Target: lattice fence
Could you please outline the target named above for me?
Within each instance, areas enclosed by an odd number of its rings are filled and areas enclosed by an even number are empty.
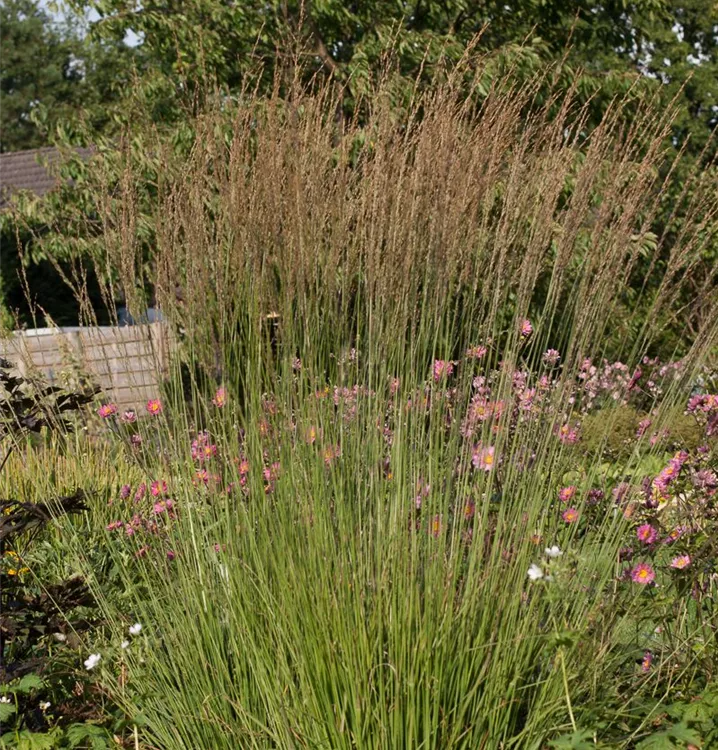
[[[116,327],[47,328],[16,332],[11,337],[0,339],[0,355],[16,364],[21,373],[37,372],[52,383],[70,382],[79,377],[86,377],[99,385],[108,399],[116,403],[120,409],[141,409],[148,399],[158,396],[161,381],[167,375],[173,342],[171,332],[165,322]]]

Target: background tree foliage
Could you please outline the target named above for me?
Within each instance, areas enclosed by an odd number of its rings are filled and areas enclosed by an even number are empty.
[[[629,125],[632,101],[658,96],[661,105],[675,104],[677,114],[671,138],[666,142],[668,171],[673,155],[684,152],[678,170],[713,170],[718,102],[718,4],[711,0],[580,0],[520,0],[516,2],[456,0],[355,0],[181,0],[68,0],[77,18],[94,17],[86,37],[75,31],[57,38],[66,60],[83,60],[38,74],[48,85],[15,109],[27,112],[29,101],[40,112],[48,112],[46,143],[97,145],[97,156],[87,165],[74,160],[64,168],[74,185],[42,200],[20,199],[14,213],[0,218],[3,246],[15,241],[20,226],[27,266],[45,262],[86,265],[89,260],[107,269],[105,296],[118,299],[104,242],[108,217],[119,207],[115,197],[130,178],[137,219],[132,228],[118,228],[118,235],[131,229],[142,263],[151,263],[153,197],[161,181],[171,180],[173,158],[189,153],[194,137],[194,122],[211,96],[230,113],[247,87],[263,92],[329,76],[339,85],[346,114],[360,110],[378,76],[390,77],[394,108],[405,109],[416,86],[442,76],[469,53],[481,62],[467,67],[481,77],[477,91],[486,93],[498,80],[506,85],[545,74],[537,105],[556,92],[571,90],[577,104],[588,107],[587,134],[617,97],[622,98]],[[31,0],[12,0],[16,34],[49,34],[49,21]],[[686,200],[679,179],[665,196],[665,213],[655,218],[655,233],[680,232],[682,214],[674,208]],[[46,141],[18,114],[2,135],[14,148]],[[709,283],[711,267],[718,259],[715,236],[706,246],[704,272],[695,276]],[[26,65],[19,54],[17,63],[4,64],[9,78]],[[75,78],[51,86],[60,69],[70,71]],[[675,346],[684,326],[678,325],[666,345]],[[129,33],[139,41],[133,48],[123,44]],[[137,289],[150,302],[152,289]],[[5,290],[15,284],[5,271]],[[695,295],[707,293],[698,280]],[[28,322],[28,312],[20,309],[21,322]],[[643,283],[638,269],[636,285]]]

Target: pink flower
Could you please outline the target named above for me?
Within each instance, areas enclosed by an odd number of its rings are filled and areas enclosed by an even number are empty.
[[[646,544],[653,544],[658,537],[658,531],[650,524],[643,524],[637,528],[636,533],[638,540]]]
[[[689,566],[691,562],[691,557],[687,554],[675,556],[671,562],[671,568],[681,570]]]
[[[133,423],[137,420],[137,416],[134,410],[127,410],[123,412],[121,417],[121,421],[125,423]]]
[[[444,377],[448,378],[453,374],[454,368],[454,363],[450,361],[439,360],[435,360],[433,366],[433,378],[435,382],[439,382]]]
[[[328,467],[333,461],[341,456],[341,450],[339,445],[334,446],[329,445],[324,448],[323,454],[324,462]]]
[[[414,503],[417,510],[421,509],[424,498],[429,496],[431,490],[430,485],[424,485],[422,480],[419,480],[417,487],[417,494],[414,499]]]
[[[101,418],[106,419],[113,415],[117,413],[118,409],[117,404],[111,403],[101,405],[97,412]]]
[[[559,427],[557,432],[559,439],[562,443],[571,445],[577,443],[581,437],[578,429],[568,424],[565,424]]]
[[[481,448],[478,453],[475,453],[472,459],[472,462],[475,468],[488,472],[493,468],[495,461],[495,446],[490,446],[485,448]]]
[[[542,360],[545,365],[550,366],[555,366],[560,359],[560,354],[557,350],[553,349],[548,349],[542,356]]]
[[[686,529],[685,527],[680,527],[680,526],[673,529],[663,541],[664,544],[669,544],[675,541],[685,533]]]
[[[202,448],[200,454],[200,460],[208,460],[216,456],[217,452],[217,446],[214,444],[205,444]]]
[[[689,399],[686,411],[688,414],[692,414],[698,411],[709,411],[709,398],[707,394],[698,394]]]
[[[431,522],[430,530],[432,535],[436,538],[440,535],[442,526],[441,515],[437,514],[433,518]]]
[[[574,508],[569,508],[563,512],[562,517],[565,522],[570,524],[576,522],[578,519],[579,515],[578,511]]]
[[[718,477],[716,473],[707,469],[697,471],[693,476],[692,481],[695,488],[711,490],[717,486],[718,486]]]
[[[651,425],[653,420],[646,418],[639,422],[638,427],[636,433],[636,437],[641,438]]]
[[[466,354],[467,358],[481,359],[485,356],[488,350],[486,346],[479,345],[477,346],[473,346],[467,349]]]
[[[153,415],[157,415],[161,413],[163,409],[160,399],[151,399],[147,401],[146,408],[147,412]]]
[[[176,557],[176,553],[174,550],[170,549],[166,552],[168,561],[173,561]]]
[[[146,483],[141,483],[138,487],[134,497],[134,502],[137,503],[143,499],[146,492]]]
[[[648,563],[639,563],[632,569],[630,574],[633,582],[642,585],[647,585],[653,582],[655,578],[655,571]]]
[[[533,327],[531,323],[527,318],[521,322],[520,333],[522,338],[526,338],[530,336],[533,332]]]
[[[162,494],[166,494],[168,487],[166,481],[154,481],[151,485],[151,493],[153,497],[157,497]]]
[[[131,445],[134,447],[139,447],[142,443],[142,439],[141,435],[137,434],[133,434],[130,438]]]
[[[559,490],[559,500],[564,503],[568,502],[573,499],[576,493],[576,486],[568,486]]]
[[[220,387],[216,392],[214,398],[213,396],[212,402],[215,406],[219,408],[223,407],[226,403],[227,398],[226,395],[226,391],[224,387]]]
[[[650,651],[646,651],[642,660],[641,664],[641,668],[642,672],[646,673],[650,670],[653,659],[653,655]]]
[[[195,475],[195,480],[192,481],[196,486],[196,479],[202,482],[206,485],[208,485],[210,478],[209,472],[206,468],[202,468],[197,471]]]

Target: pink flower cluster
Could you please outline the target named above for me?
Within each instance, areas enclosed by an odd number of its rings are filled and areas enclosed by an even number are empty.
[[[653,493],[661,498],[666,495],[669,485],[676,479],[688,457],[687,451],[679,451],[669,462],[654,479],[652,483]]]
[[[433,380],[438,383],[444,379],[448,379],[453,374],[455,363],[451,361],[439,360],[435,360],[433,364]]]
[[[205,430],[198,433],[196,437],[191,444],[191,454],[193,459],[198,462],[202,463],[210,460],[217,455],[217,445],[211,442],[209,431]]]

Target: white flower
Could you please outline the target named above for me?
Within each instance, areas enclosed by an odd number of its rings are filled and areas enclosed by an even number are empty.
[[[539,580],[544,576],[543,572],[539,566],[533,563],[528,570],[528,577],[533,581]]]
[[[134,635],[138,635],[141,631],[143,626],[139,623],[135,623],[135,624],[129,627],[129,633],[134,636]]]
[[[553,546],[545,549],[545,554],[550,558],[555,558],[560,557],[563,553],[561,549],[557,545],[553,545]]]
[[[124,640],[123,642],[122,640],[121,647],[122,649],[126,649],[129,647],[130,643],[128,640]]]
[[[1,698],[0,696],[0,703],[4,704],[8,704],[12,702],[11,701],[10,698],[6,696],[2,696]]]
[[[40,702],[39,704],[39,708],[44,712],[48,710],[50,708],[51,704],[48,700],[47,702]]]
[[[101,654],[91,654],[88,659],[84,661],[84,666],[88,671],[93,669],[98,664],[101,659]]]
[[[53,634],[54,639],[59,642],[64,642],[67,640],[67,636],[61,632],[57,632]]]

